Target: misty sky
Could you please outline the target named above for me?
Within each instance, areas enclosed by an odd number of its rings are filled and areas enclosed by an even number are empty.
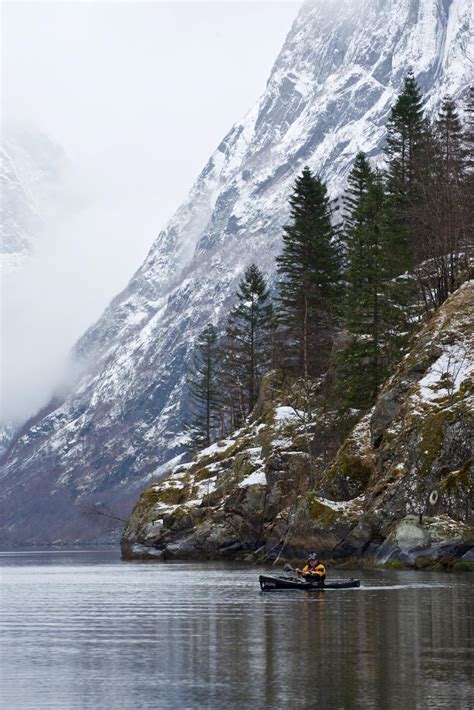
[[[156,235],[181,202],[210,155],[234,122],[240,119],[262,93],[272,65],[297,12],[300,2],[174,2],[3,2],[2,9],[2,120],[9,125],[25,125],[32,131],[42,131],[63,147],[71,163],[66,186],[48,213],[46,227],[37,244],[35,257],[19,272],[5,281],[3,290],[3,328],[2,337],[5,415],[22,418],[44,403],[57,379],[69,348],[140,265]]]

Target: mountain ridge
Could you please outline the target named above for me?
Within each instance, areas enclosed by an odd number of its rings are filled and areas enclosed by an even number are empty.
[[[170,460],[182,451],[182,422],[186,415],[185,374],[195,338],[209,319],[217,323],[225,316],[244,266],[254,260],[271,278],[292,181],[305,162],[329,181],[331,195],[340,193],[355,154],[361,148],[371,156],[380,156],[385,118],[408,70],[413,70],[425,91],[428,113],[436,110],[448,86],[457,99],[468,89],[466,53],[472,41],[472,10],[466,0],[406,0],[350,3],[330,0],[304,4],[277,58],[262,98],[227,134],[207,163],[185,201],[156,240],[142,266],[101,317],[79,340],[74,353],[84,364],[84,372],[70,394],[55,409],[15,441],[2,467],[4,501],[18,501],[3,531],[15,537],[22,528],[29,539],[88,535],[76,509],[85,501],[107,501],[126,509],[139,489],[151,478],[159,477]],[[59,505],[46,530],[34,507],[22,504],[18,491],[33,482],[44,489],[46,500],[61,491],[68,504]],[[65,509],[73,510],[65,526]]]

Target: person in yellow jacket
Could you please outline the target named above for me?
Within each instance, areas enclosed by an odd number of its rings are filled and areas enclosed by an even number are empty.
[[[326,570],[324,565],[320,561],[315,553],[310,553],[307,563],[302,570],[296,568],[296,572],[307,579],[323,584],[326,576]]]

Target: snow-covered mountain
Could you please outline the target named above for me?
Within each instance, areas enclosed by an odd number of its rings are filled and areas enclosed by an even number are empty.
[[[58,187],[65,162],[65,156],[61,148],[54,143],[46,136],[36,131],[19,129],[8,126],[2,132],[2,144],[0,152],[0,265],[4,274],[16,270],[31,252],[39,233],[43,227],[43,214],[52,193]]]
[[[85,333],[75,349],[85,369],[72,393],[57,399],[23,428],[4,459],[2,470],[2,508],[8,511],[3,533],[8,538],[45,540],[87,538],[87,524],[78,511],[91,502],[104,501],[126,508],[144,483],[166,471],[168,461],[180,453],[182,421],[186,408],[185,372],[196,336],[209,320],[218,322],[226,313],[244,267],[254,260],[271,276],[287,211],[287,200],[294,179],[305,163],[328,180],[333,194],[340,192],[357,149],[375,157],[380,155],[386,117],[408,71],[413,70],[427,98],[427,111],[435,111],[446,92],[458,99],[464,95],[472,77],[473,37],[473,8],[471,0],[318,0],[303,5],[276,61],[261,99],[222,141],[199,176],[189,196],[154,243],[146,259],[123,292],[115,298],[98,322]]]
[[[18,274],[20,270],[34,251],[45,224],[44,218],[49,205],[62,180],[66,159],[64,151],[48,137],[38,131],[31,129],[22,129],[8,125],[2,127],[2,139],[0,149],[0,270],[2,277]],[[15,431],[15,424],[4,419],[3,410],[0,414],[0,455],[4,453]],[[2,283],[3,297],[8,298],[9,284]]]

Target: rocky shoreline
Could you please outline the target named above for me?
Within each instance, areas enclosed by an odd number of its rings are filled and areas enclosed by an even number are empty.
[[[164,479],[149,486],[136,504],[121,538],[123,559],[243,559],[263,561],[301,559],[313,548],[325,559],[391,565],[405,565],[416,568],[469,568],[474,560],[473,472],[474,390],[474,281],[470,281],[453,294],[421,331],[410,352],[382,390],[373,409],[358,422],[328,465],[320,445],[325,431],[337,421],[337,413],[328,412],[316,393],[314,401],[305,402],[301,393],[295,399],[298,383],[287,381],[282,373],[274,372],[265,377],[253,416],[241,430],[196,455],[192,462],[178,463]]]
[[[392,535],[384,541],[372,555],[361,557],[348,556],[342,557],[332,557],[326,560],[331,567],[357,569],[374,568],[406,569],[444,571],[474,571],[474,539],[469,537],[463,538],[462,533],[457,537],[448,538],[441,536],[438,526],[439,520],[429,519],[421,523],[416,516],[408,516],[400,522]],[[179,552],[171,555],[165,550],[140,543],[122,544],[122,558],[126,560],[133,559],[149,560],[188,559],[203,561],[221,559],[252,562],[256,563],[264,561],[275,562],[263,552],[245,549],[221,551],[209,556],[201,555],[197,550],[193,553],[185,552],[182,556]],[[297,564],[302,558],[279,556],[278,563]],[[470,529],[466,527],[466,533],[470,534]]]

